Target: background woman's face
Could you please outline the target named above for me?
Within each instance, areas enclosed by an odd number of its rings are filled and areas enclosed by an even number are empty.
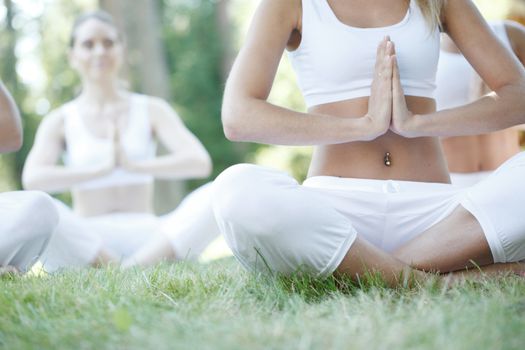
[[[74,34],[75,39],[70,54],[70,62],[73,68],[80,74],[83,79],[92,80],[106,80],[115,78],[122,64],[123,45],[116,29],[112,26],[97,19],[93,18],[87,20],[78,26]]]

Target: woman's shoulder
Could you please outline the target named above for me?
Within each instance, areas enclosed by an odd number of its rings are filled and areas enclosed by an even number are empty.
[[[71,114],[71,110],[74,106],[74,101],[70,101],[52,110],[43,118],[42,123],[50,125],[58,126],[62,126],[67,116]]]
[[[159,104],[163,102],[164,101],[162,98],[154,96],[143,94],[136,92],[130,92],[129,94],[131,101],[136,102],[134,103],[139,102],[144,104],[148,106],[154,106]]]
[[[277,0],[265,0],[267,6],[278,14],[285,17],[295,23],[297,28],[299,26],[302,18],[303,2],[308,1],[312,2],[313,1],[319,1],[317,0],[291,0],[287,1]]]
[[[152,123],[155,124],[167,118],[170,119],[173,115],[177,115],[174,109],[170,103],[164,99],[159,97],[148,95],[143,94],[133,93],[132,98],[142,101],[142,103],[146,111],[145,112]]]
[[[44,133],[48,135],[63,135],[64,129],[65,121],[68,115],[68,108],[74,106],[69,102],[57,108],[50,111],[42,120],[38,127],[38,131],[41,133]]]
[[[133,92],[130,96],[131,96],[132,100],[136,101],[140,101],[150,109],[155,109],[164,106],[169,105],[164,99],[155,96],[138,93]]]

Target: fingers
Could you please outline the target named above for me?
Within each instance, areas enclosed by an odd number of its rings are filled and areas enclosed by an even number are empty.
[[[387,41],[383,40],[379,43],[377,50],[375,66],[375,76],[377,77],[379,74],[379,70],[380,70],[382,66],[382,62],[384,58],[384,54],[386,46],[386,42]]]
[[[377,49],[376,60],[377,61],[379,61],[385,54],[385,50],[387,41],[389,40],[387,35],[380,42]]]
[[[376,61],[375,69],[376,75],[380,75],[382,66],[384,65],[384,57],[387,55],[391,55],[391,48],[388,47],[392,45],[389,36],[385,36],[383,40],[379,43],[377,50]]]
[[[396,54],[395,56],[394,54],[392,57],[393,74],[392,87],[394,98],[399,99],[403,99],[404,102],[404,93],[403,88],[401,82],[398,63]]]
[[[384,60],[383,69],[382,75],[384,79],[388,80],[392,79],[393,75],[393,62],[392,58],[393,50],[393,43],[389,41],[389,42],[386,43]]]

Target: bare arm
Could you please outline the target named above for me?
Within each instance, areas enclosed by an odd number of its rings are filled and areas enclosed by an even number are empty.
[[[506,21],[505,24],[506,31],[513,48],[513,50],[517,57],[525,68],[525,27],[519,23],[512,21]],[[525,131],[525,124],[521,124],[515,127],[519,130]]]
[[[229,139],[235,141],[247,141],[271,144],[294,145],[309,145],[332,144],[363,140],[371,140],[384,133],[388,128],[388,123],[376,122],[377,115],[354,116],[357,118],[340,118],[327,115],[294,112],[271,104],[267,101],[281,57],[292,37],[300,29],[301,1],[263,0],[255,15],[245,43],[237,57],[226,85],[222,111],[222,118],[225,135]],[[384,58],[385,46],[378,51],[378,57]],[[386,113],[390,119],[390,111],[382,111]],[[383,69],[389,69],[388,64]],[[385,90],[386,95],[391,93]]]
[[[399,133],[407,137],[430,136],[450,136],[475,135],[499,130],[525,123],[525,71],[517,58],[510,53],[496,37],[473,4],[470,0],[448,1],[444,13],[444,25],[447,32],[464,55],[491,90],[493,91],[470,104],[460,107],[423,115],[416,115],[411,118],[407,118]],[[398,117],[394,111],[394,120]]]
[[[152,159],[135,162],[127,161],[123,166],[130,171],[149,174],[162,178],[188,179],[189,178],[202,178],[210,175],[212,168],[211,158],[201,143],[185,126],[177,114],[167,103],[162,100],[152,98],[150,101],[150,118],[154,132],[159,139],[166,147],[170,152],[170,154]]]
[[[17,151],[22,146],[23,136],[20,115],[17,107],[12,97],[2,83],[0,81],[0,153]]]
[[[92,167],[77,168],[65,167],[57,164],[60,157],[64,150],[63,127],[63,116],[59,111],[55,111],[45,118],[40,125],[36,134],[35,141],[26,161],[22,176],[23,185],[25,189],[34,190],[41,190],[49,192],[56,192],[68,190],[73,186],[81,183],[107,174],[114,168],[114,164],[101,164],[100,166]]]

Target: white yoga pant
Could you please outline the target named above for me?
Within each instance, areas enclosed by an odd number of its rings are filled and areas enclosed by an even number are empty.
[[[196,260],[205,249],[220,233],[211,206],[211,199],[213,183],[208,183],[197,189],[188,195],[172,213],[162,217],[161,232],[165,234],[169,239],[175,253],[176,259],[187,260]]]
[[[451,183],[458,187],[465,188],[470,187],[487,178],[493,171],[481,171],[483,172],[461,173],[450,173]]]
[[[233,166],[221,174],[215,181],[212,203],[216,219],[220,229],[237,259],[248,269],[263,271],[269,270],[287,274],[300,270],[320,275],[330,274],[338,267],[358,235],[388,253],[422,233],[448,216],[458,205],[462,205],[477,218],[485,234],[495,262],[513,262],[525,259],[525,212],[522,202],[525,197],[525,153],[521,153],[502,165],[494,174],[470,189],[463,189],[447,184],[384,180],[351,179],[323,176],[310,178],[301,186],[293,178],[282,172],[258,166],[245,164]]]
[[[17,191],[17,192],[0,193],[0,266],[13,266],[23,272],[27,271],[38,260],[45,248],[58,222],[58,214],[51,198],[46,194],[40,192],[30,191]]]
[[[58,224],[44,253],[40,259],[46,271],[53,272],[63,268],[82,267],[89,265],[93,262],[102,248],[102,241],[100,237],[89,229],[84,219],[74,214],[70,208],[58,200],[54,200],[55,207],[57,208],[59,216]]]
[[[78,216],[68,207],[56,200],[60,216],[60,222],[42,260],[46,270],[52,272],[64,267],[79,267],[89,265],[102,249],[116,255],[121,260],[130,256],[149,243],[164,234],[168,237],[178,259],[196,259],[219,233],[211,208],[211,186],[207,184],[188,195],[180,205],[172,212],[164,216],[158,217],[148,213],[115,213],[86,218]]]

